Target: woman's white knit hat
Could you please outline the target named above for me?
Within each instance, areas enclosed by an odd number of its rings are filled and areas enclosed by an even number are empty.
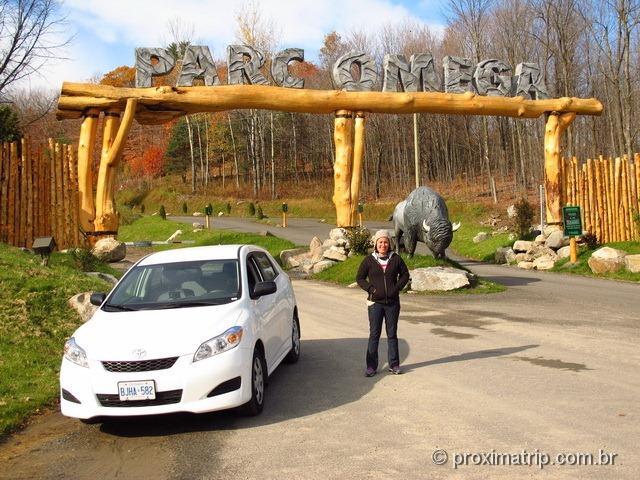
[[[382,229],[380,230],[379,230],[373,235],[372,240],[373,246],[375,251],[377,241],[381,238],[387,238],[389,241],[391,251],[393,248],[393,241],[392,237],[387,229]]]

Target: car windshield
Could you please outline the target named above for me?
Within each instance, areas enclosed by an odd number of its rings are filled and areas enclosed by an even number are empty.
[[[107,311],[128,311],[133,310],[177,308],[224,304],[237,300],[240,296],[240,287],[238,261],[230,258],[230,260],[209,260],[138,266],[134,267],[116,287],[103,308]]]

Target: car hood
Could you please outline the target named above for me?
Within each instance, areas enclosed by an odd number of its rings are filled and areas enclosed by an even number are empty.
[[[242,312],[239,301],[223,305],[157,310],[145,310],[126,312],[107,312],[99,309],[89,321],[78,329],[74,335],[77,344],[85,350],[90,360],[144,360],[193,354],[202,343],[222,333],[237,323]]]

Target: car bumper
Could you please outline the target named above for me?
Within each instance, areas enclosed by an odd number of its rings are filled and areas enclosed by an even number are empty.
[[[162,370],[135,372],[110,372],[105,369],[100,361],[89,361],[89,367],[85,368],[63,359],[60,376],[61,398],[61,410],[63,415],[83,419],[104,416],[125,416],[148,415],[181,412],[203,413],[237,407],[249,401],[251,397],[251,352],[241,348],[237,348],[197,362],[192,362],[193,355],[180,356],[172,367]],[[155,382],[156,400],[119,401],[118,382],[149,381]]]

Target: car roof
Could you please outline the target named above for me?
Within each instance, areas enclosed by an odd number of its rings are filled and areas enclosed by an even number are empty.
[[[252,250],[256,249],[261,250],[260,248],[252,245],[245,245],[236,244],[232,245],[221,245],[181,248],[162,251],[151,254],[140,261],[137,265],[151,265],[191,261],[235,259],[238,259],[239,250],[243,247],[247,247]]]

